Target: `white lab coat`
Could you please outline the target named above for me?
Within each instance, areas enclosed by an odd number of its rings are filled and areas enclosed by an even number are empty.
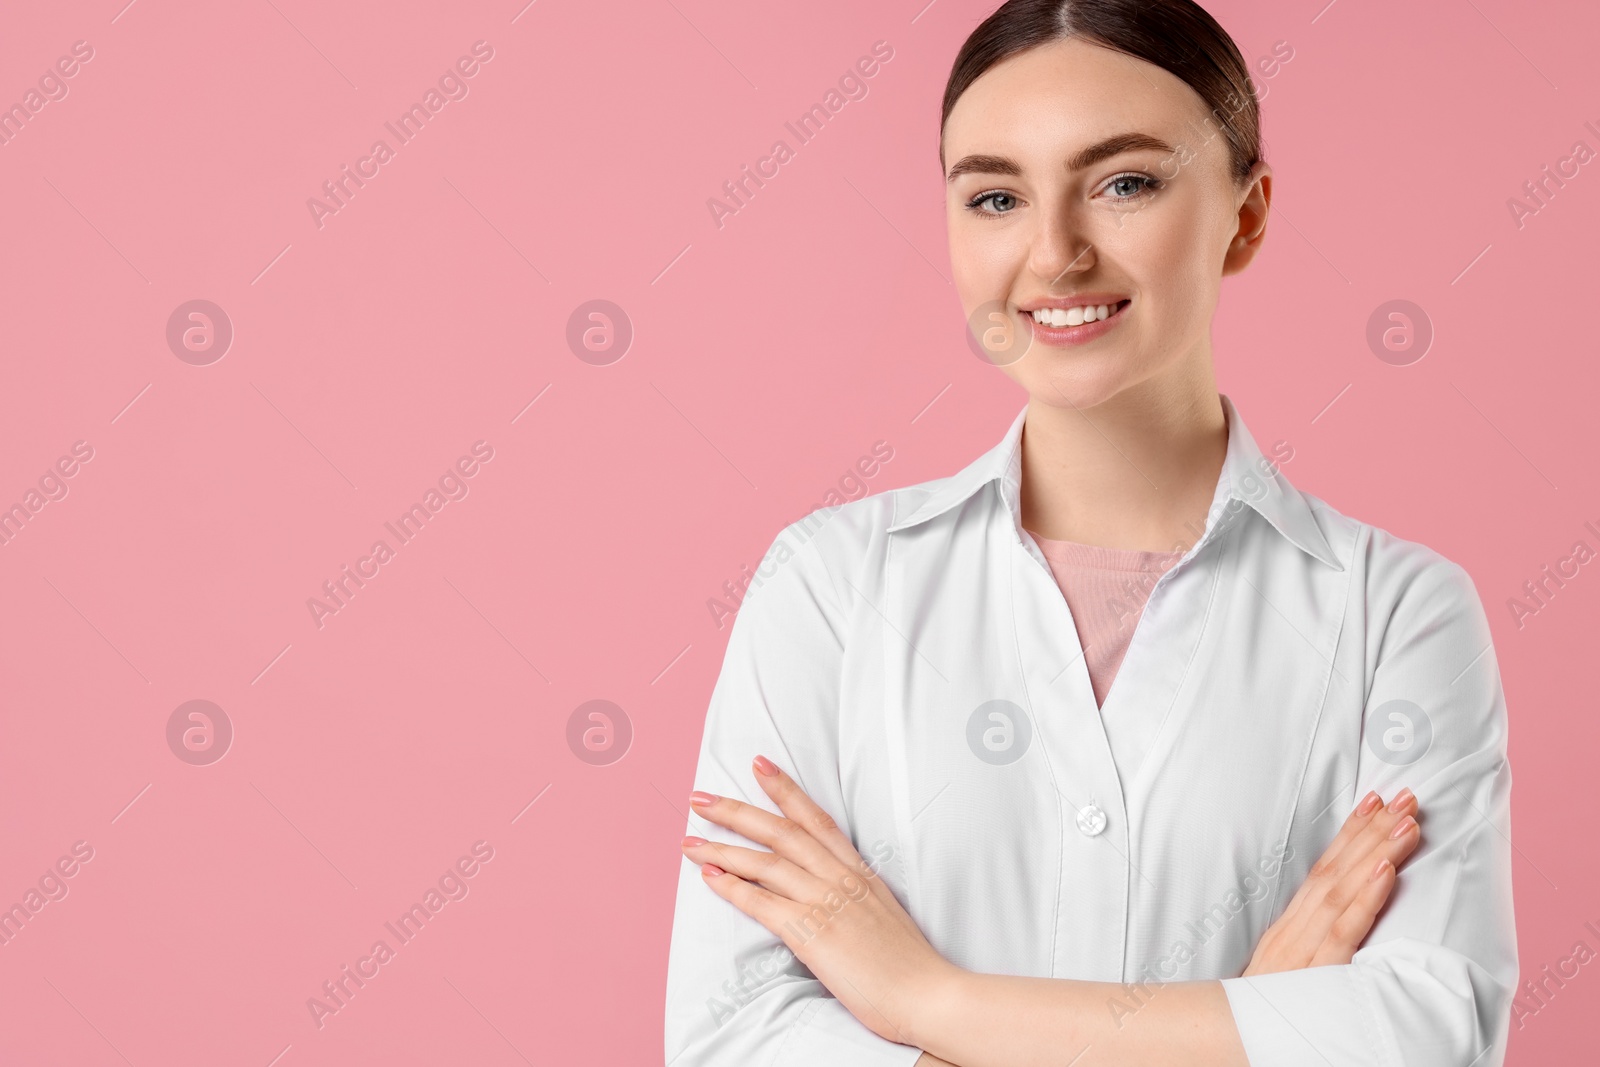
[[[1494,1067],[1502,1062],[1518,972],[1512,901],[1506,708],[1486,617],[1469,575],[1439,553],[1343,515],[1288,484],[1223,395],[1229,430],[1226,458],[1203,534],[1153,586],[1105,705],[1097,710],[1069,609],[1045,560],[1019,523],[1020,439],[1026,408],[996,446],[955,475],[812,512],[776,536],[736,617],[706,720],[693,787],[777,810],[752,778],[751,757],[771,757],[836,819],[946,959],[977,972],[1118,982],[1221,978],[1252,1067]],[[678,887],[667,978],[665,1057],[670,1067],[910,1067],[920,1051],[876,1036],[853,1017],[770,932],[714,893],[685,859]],[[1408,784],[1419,797],[1422,844],[1402,865],[1392,899],[1350,964],[1239,978],[1255,946],[1364,793],[1376,788],[1386,799]],[[690,812],[686,833],[761,847]]]

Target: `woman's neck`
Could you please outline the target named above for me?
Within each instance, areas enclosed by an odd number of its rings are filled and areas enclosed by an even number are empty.
[[[1091,408],[1030,401],[1021,442],[1021,515],[1023,527],[1047,538],[1128,550],[1165,551],[1189,548],[1202,532],[1226,453],[1227,433],[1226,416],[1211,376],[1175,389],[1156,382],[1142,382]]]

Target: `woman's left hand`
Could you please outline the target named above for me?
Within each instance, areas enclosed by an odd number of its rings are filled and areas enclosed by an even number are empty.
[[[783,817],[726,796],[700,804],[701,792],[693,796],[694,810],[708,820],[771,848],[772,852],[685,837],[684,856],[700,864],[706,885],[778,937],[853,1015],[880,1037],[903,1044],[915,1044],[917,1007],[928,1003],[931,985],[947,981],[960,971],[929,944],[920,929],[834,821],[785,773],[758,755],[752,765],[760,785],[783,813]]]

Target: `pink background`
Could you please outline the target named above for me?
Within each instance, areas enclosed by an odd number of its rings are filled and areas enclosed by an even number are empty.
[[[705,707],[728,636],[706,604],[882,439],[895,454],[865,485],[873,493],[953,472],[999,438],[1024,394],[969,352],[948,266],[936,146],[939,93],[957,47],[993,2],[763,4],[711,0],[418,4],[96,2],[16,5],[0,38],[0,105],[17,101],[80,39],[94,55],[0,152],[0,195],[9,206],[0,247],[0,507],[19,502],[78,440],[94,455],[0,552],[1,905],[19,900],[78,840],[95,854],[0,952],[0,1062],[22,1064],[659,1063],[665,964],[687,798]],[[1289,478],[1347,513],[1433,547],[1468,568],[1490,613],[1511,714],[1519,934],[1525,978],[1565,956],[1600,914],[1593,670],[1600,564],[1590,564],[1519,630],[1505,602],[1600,521],[1593,291],[1600,171],[1589,164],[1519,229],[1506,204],[1581,139],[1600,149],[1599,17],[1592,3],[1217,1],[1210,7],[1252,60],[1286,40],[1295,57],[1262,83],[1277,223],[1256,268],[1227,282],[1215,329],[1219,379],[1261,440],[1293,443]],[[706,202],[770,145],[880,39],[894,49],[869,86],[719,229]],[[306,1005],[478,840],[494,858],[320,1030]],[[306,204],[479,39],[494,56],[338,213],[315,222]],[[478,440],[494,451],[452,502],[319,629],[306,602],[356,560]],[[1510,1063],[1532,1065],[1590,1052],[1600,972],[1589,966],[1513,1036]],[[1391,298],[1420,304],[1437,330],[1430,352],[1408,367],[1380,362],[1364,339],[1369,315]],[[235,731],[225,758],[202,767],[179,760],[165,734],[175,708],[197,698],[220,705]],[[634,730],[625,758],[604,767],[582,762],[566,739],[573,709],[594,698],[619,704]],[[568,349],[568,316],[593,298],[619,304],[636,332],[623,359],[593,366]],[[168,317],[195,298],[221,306],[235,335],[220,361],[191,366],[167,345]]]

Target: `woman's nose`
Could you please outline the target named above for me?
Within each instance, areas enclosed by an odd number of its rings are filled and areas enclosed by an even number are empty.
[[[1068,275],[1086,270],[1094,264],[1093,246],[1083,234],[1082,228],[1069,211],[1041,212],[1038,228],[1034,235],[1030,252],[1030,269],[1051,287]]]

